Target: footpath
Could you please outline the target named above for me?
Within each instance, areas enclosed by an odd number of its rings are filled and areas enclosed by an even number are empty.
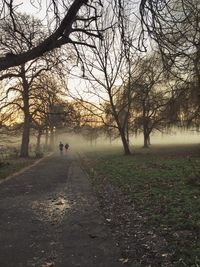
[[[86,175],[81,168],[77,159],[72,153],[63,156],[57,155],[53,155],[41,161],[36,165],[22,173],[0,184],[0,267],[73,267],[77,266],[86,267],[119,267],[124,266],[119,262],[120,254],[115,244],[109,229],[105,222],[98,207],[98,203]]]

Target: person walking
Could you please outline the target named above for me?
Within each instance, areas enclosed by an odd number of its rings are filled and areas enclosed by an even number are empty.
[[[69,148],[69,144],[67,142],[65,145],[65,150],[66,154]]]
[[[63,155],[63,148],[64,146],[62,142],[61,141],[59,145],[60,155]]]

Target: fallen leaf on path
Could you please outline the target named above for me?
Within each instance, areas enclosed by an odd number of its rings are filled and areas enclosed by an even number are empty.
[[[123,263],[123,264],[128,263],[129,259],[128,258],[124,259],[126,258],[122,258],[118,260]]]
[[[92,234],[88,234],[90,238],[97,238],[97,236]]]
[[[53,267],[54,266],[54,262],[48,262],[44,263],[41,267]]]

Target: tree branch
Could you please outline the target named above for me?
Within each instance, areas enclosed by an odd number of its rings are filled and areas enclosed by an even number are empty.
[[[11,67],[23,64],[31,60],[41,56],[45,53],[70,42],[69,36],[71,32],[73,22],[75,21],[78,12],[83,5],[87,3],[87,0],[74,0],[74,1],[68,11],[57,30],[51,35],[43,41],[37,46],[32,49],[25,52],[17,55],[13,54],[3,57],[0,58],[0,71],[3,70],[7,69]]]

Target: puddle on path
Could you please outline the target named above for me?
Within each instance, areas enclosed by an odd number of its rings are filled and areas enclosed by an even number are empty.
[[[63,219],[63,218],[67,211],[71,210],[72,206],[72,205],[68,199],[64,196],[59,196],[57,197],[52,197],[45,200],[38,200],[33,202],[32,204],[32,208],[35,213],[36,213],[40,220],[45,221],[47,221],[53,224],[58,223],[60,223]]]

